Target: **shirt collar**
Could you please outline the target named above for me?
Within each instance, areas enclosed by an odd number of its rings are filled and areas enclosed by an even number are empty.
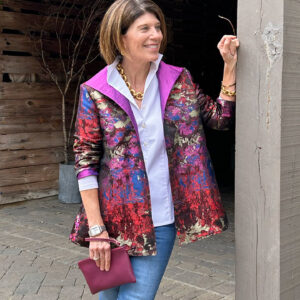
[[[158,70],[160,62],[163,56],[163,55],[159,53],[159,55],[158,59],[151,63],[151,66],[154,66],[156,72]]]

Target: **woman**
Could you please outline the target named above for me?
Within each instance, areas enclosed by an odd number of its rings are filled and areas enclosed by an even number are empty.
[[[221,202],[212,166],[206,146],[202,123],[216,129],[227,129],[230,124],[234,109],[235,92],[234,88],[238,41],[235,36],[224,36],[217,46],[224,60],[224,73],[222,91],[216,102],[204,94],[193,84],[189,72],[185,69],[165,64],[161,60],[166,43],[166,27],[163,14],[159,7],[150,0],[117,0],[110,7],[103,18],[100,35],[100,51],[108,66],[82,85],[76,124],[74,148],[76,162],[75,167],[84,208],[81,212],[86,214],[91,236],[106,238],[111,237],[128,246],[133,268],[137,282],[100,292],[100,300],[113,299],[154,299],[172,251],[176,234],[181,244],[188,243],[207,236],[219,233],[227,228],[227,218]],[[105,242],[91,242],[89,246],[90,256],[101,270],[110,270],[110,244]],[[70,237],[72,241],[78,242],[84,233],[76,221]]]

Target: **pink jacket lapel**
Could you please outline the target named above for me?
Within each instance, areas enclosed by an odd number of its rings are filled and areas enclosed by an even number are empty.
[[[167,100],[172,89],[176,81],[182,72],[183,68],[170,65],[167,64],[161,61],[160,64],[159,68],[157,72],[157,77],[158,77],[160,93],[161,103],[162,116],[164,117],[164,113],[166,105]]]
[[[138,129],[136,121],[130,105],[128,100],[119,92],[112,87],[107,83],[107,67],[103,69],[90,79],[83,84],[91,87],[96,90],[100,92],[115,102],[127,113],[131,120],[133,124],[138,136]],[[157,74],[159,85],[161,103],[162,117],[164,116],[165,106],[166,108],[166,103],[173,86],[183,70],[183,68],[173,66],[165,63],[161,61]]]

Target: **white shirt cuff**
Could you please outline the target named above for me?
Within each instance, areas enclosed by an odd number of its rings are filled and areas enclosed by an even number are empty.
[[[98,184],[97,177],[96,175],[92,175],[79,179],[78,178],[79,191],[91,189],[98,188]]]

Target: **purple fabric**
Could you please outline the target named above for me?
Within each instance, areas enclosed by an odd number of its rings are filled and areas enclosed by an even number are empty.
[[[234,114],[235,105],[235,101],[231,101],[223,99],[217,98],[216,102],[222,105],[222,113],[223,117],[227,117],[229,118],[233,116]]]
[[[136,121],[130,105],[127,99],[119,92],[112,87],[107,83],[107,67],[104,68],[84,84],[91,87],[100,92],[117,103],[128,115],[130,118],[135,128],[137,134],[138,136],[138,129]]]
[[[93,85],[95,89],[87,85],[81,85],[81,94],[74,136],[75,170],[77,174],[88,169],[99,172],[99,199],[103,220],[111,237],[117,239],[130,247],[128,251],[130,255],[138,256],[155,255],[157,251],[155,235],[151,212],[150,189],[140,142],[127,112],[113,100],[100,92],[109,93],[105,78],[98,75],[87,83]],[[164,109],[164,128],[166,149],[168,156],[172,196],[174,205],[175,223],[180,244],[188,243],[227,230],[227,218],[223,207],[209,154],[206,145],[203,127],[204,124],[214,129],[225,130],[231,125],[230,118],[224,117],[222,113],[222,104],[216,102],[195,86],[188,71],[184,69],[172,87],[167,88],[176,77],[178,69],[167,65],[167,75],[163,65],[159,77],[160,81],[161,97]],[[88,235],[88,223],[84,208],[81,207],[69,238],[75,243],[82,245],[83,238]],[[115,99],[117,94],[114,92],[110,95]],[[106,156],[99,164],[104,152]]]
[[[161,100],[161,107],[162,115],[164,118],[164,114],[167,100],[172,89],[176,81],[182,72],[183,68],[168,65],[161,61],[159,68],[157,72],[157,75],[159,83],[160,94]]]
[[[92,171],[94,170],[86,169],[88,170],[84,170],[79,173],[77,177],[79,179],[92,175],[98,175],[98,172]]]
[[[85,84],[100,92],[114,101],[128,114],[135,128],[137,134],[138,136],[138,127],[135,118],[128,100],[119,92],[112,87],[107,83],[107,67],[105,67],[88,81]],[[161,100],[162,115],[163,117],[168,97],[176,81],[182,72],[183,68],[168,65],[161,61],[157,74],[159,83],[159,87]]]

